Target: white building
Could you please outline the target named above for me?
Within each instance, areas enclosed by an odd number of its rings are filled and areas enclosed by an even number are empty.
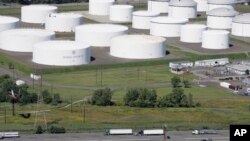
[[[169,4],[170,0],[148,0],[148,11],[151,11],[161,13],[168,13],[169,8]]]
[[[238,12],[233,9],[225,8],[221,7],[223,8],[218,8],[212,9],[212,10],[207,12],[207,24],[208,28],[217,29],[231,29],[232,25],[232,21],[235,16],[239,14]]]
[[[229,65],[226,67],[229,72],[241,75],[246,75],[248,71],[248,75],[250,71],[250,66],[239,64],[235,64],[237,65]]]
[[[203,60],[195,61],[195,62],[194,66],[198,67],[196,66],[208,67],[219,66],[223,66],[229,63],[229,59],[227,58],[220,58],[222,59],[217,59]]]

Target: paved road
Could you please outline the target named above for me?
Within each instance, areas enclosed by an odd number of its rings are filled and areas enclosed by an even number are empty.
[[[163,136],[136,136],[132,135],[120,136],[119,135],[113,136],[105,136],[101,133],[70,133],[66,134],[56,135],[52,134],[32,135],[21,135],[21,137],[17,139],[5,139],[3,140],[10,141],[161,141],[163,140]],[[218,134],[214,135],[193,135],[192,136],[191,131],[171,131],[166,134],[172,138],[168,141],[200,141],[201,139],[205,139],[210,138],[214,140],[212,141],[229,141],[229,132],[227,131],[218,131]]]

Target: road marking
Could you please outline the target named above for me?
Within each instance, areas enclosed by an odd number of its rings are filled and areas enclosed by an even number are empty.
[[[198,138],[184,138],[187,140],[197,140],[209,138],[214,139],[229,139],[229,137],[202,137]]]

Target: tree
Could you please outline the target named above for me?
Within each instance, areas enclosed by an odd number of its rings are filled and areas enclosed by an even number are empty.
[[[59,94],[54,94],[53,96],[52,105],[57,105],[57,104],[62,102],[61,98]]]
[[[95,91],[94,92],[94,93],[91,99],[91,104],[93,105],[104,106],[108,106],[113,105],[113,102],[111,101],[112,97],[112,92],[110,88],[106,88],[102,89],[99,89]]]
[[[155,90],[154,89],[140,88],[136,88],[132,89],[129,89],[126,94],[124,98],[124,102],[126,106],[127,105],[133,107],[155,107],[157,100],[157,95]]]
[[[52,101],[52,97],[48,90],[46,90],[42,91],[42,93],[43,99],[46,104],[50,104]]]
[[[40,125],[38,126],[37,126],[36,130],[36,134],[42,134],[44,131],[41,125]]]
[[[191,88],[191,84],[188,80],[184,80],[183,83],[184,87],[187,88]]]
[[[172,87],[175,88],[182,86],[180,85],[181,81],[181,80],[179,76],[174,76],[171,80]]]

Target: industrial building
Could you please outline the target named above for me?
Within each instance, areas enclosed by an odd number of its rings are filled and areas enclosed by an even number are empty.
[[[83,16],[79,14],[71,13],[52,13],[46,17],[45,25],[45,29],[58,32],[73,32],[75,31],[75,27],[83,24]]]
[[[150,22],[150,34],[155,36],[170,37],[178,37],[180,36],[181,26],[186,24],[188,21],[188,19],[184,18],[177,18],[162,16],[158,16],[160,17],[153,18]]]
[[[229,59],[227,58],[221,58],[219,59],[202,60],[196,61],[195,62],[194,66],[197,67],[197,66],[206,67],[221,66],[223,66],[229,63]]]
[[[222,7],[227,8],[234,9],[236,5],[236,0],[208,0],[208,11],[209,11],[216,8],[221,8]]]
[[[133,12],[132,27],[136,29],[150,29],[150,21],[151,19],[156,17],[160,15],[160,13],[159,12],[145,11],[135,11],[137,12]]]
[[[181,33],[180,40],[181,42],[192,43],[198,43],[202,42],[202,35],[203,31],[204,31],[208,28],[205,25],[201,24],[186,24],[181,27]],[[190,34],[191,33],[193,34]]]
[[[94,15],[102,16],[106,16],[109,15],[110,7],[111,6],[114,4],[115,0],[89,0],[89,14]]]
[[[232,35],[243,37],[250,37],[250,13],[247,13],[239,15],[234,18],[233,17],[232,28]]]
[[[189,61],[178,61],[176,62],[171,62],[169,63],[169,67],[171,71],[171,72],[176,73],[181,73],[189,68],[192,68],[193,66],[193,62]]]
[[[44,24],[45,22],[46,17],[50,14],[55,13],[56,13],[58,8],[56,6],[46,5],[30,5],[28,6],[22,6],[21,9],[21,20],[22,22],[38,24]]]
[[[129,5],[114,5],[110,7],[110,12],[109,17],[111,21],[122,22],[132,22],[132,16],[133,10],[133,6]]]
[[[181,18],[193,18],[197,17],[197,3],[195,1],[191,0],[171,0],[169,4],[169,12],[168,16],[172,17]]]
[[[161,13],[168,13],[169,8],[169,4],[170,0],[148,0],[148,11],[151,11]]]
[[[200,12],[206,12],[208,9],[208,5],[207,0],[194,0],[197,4],[197,11]]]
[[[226,68],[229,72],[241,75],[245,75],[248,74],[249,76],[250,70],[250,66],[246,65],[238,64],[234,65],[230,65],[226,66]]]
[[[6,16],[0,16],[0,32],[3,31],[12,29],[17,28],[20,26],[20,23],[18,18]]]
[[[77,26],[76,28],[75,35],[75,39],[77,42],[81,42],[91,45],[89,46],[100,47],[106,47],[110,46],[111,39],[116,36],[127,34],[128,30],[128,28],[127,26],[112,24],[87,24],[85,25]]]
[[[147,59],[164,57],[166,54],[166,39],[159,37],[147,35],[123,35],[125,36],[120,36],[112,38],[111,42],[110,53],[113,56],[122,58],[137,59]]]
[[[54,32],[42,29],[28,29],[24,28],[22,29],[17,29],[7,30],[0,33],[0,45],[1,49],[9,51],[18,52],[32,52],[33,50],[33,45],[39,42],[45,41],[52,40],[55,38],[55,34]]]
[[[90,47],[89,45],[84,44],[73,41],[67,41],[61,40],[63,41],[47,41],[38,43],[34,45],[33,58],[33,62],[40,64],[46,65],[61,66],[68,66],[81,65],[90,63],[91,52]]]
[[[230,32],[225,30],[207,30],[203,32],[202,37],[202,48],[209,49],[218,49],[216,50],[223,49],[228,49],[229,47],[229,39],[230,41],[229,36]]]
[[[235,16],[239,14],[239,12],[238,12],[233,9],[227,8],[225,8],[221,7],[223,8],[218,8],[212,9],[212,10],[207,12],[207,24],[208,28],[217,29],[231,29],[232,25],[232,21]]]

